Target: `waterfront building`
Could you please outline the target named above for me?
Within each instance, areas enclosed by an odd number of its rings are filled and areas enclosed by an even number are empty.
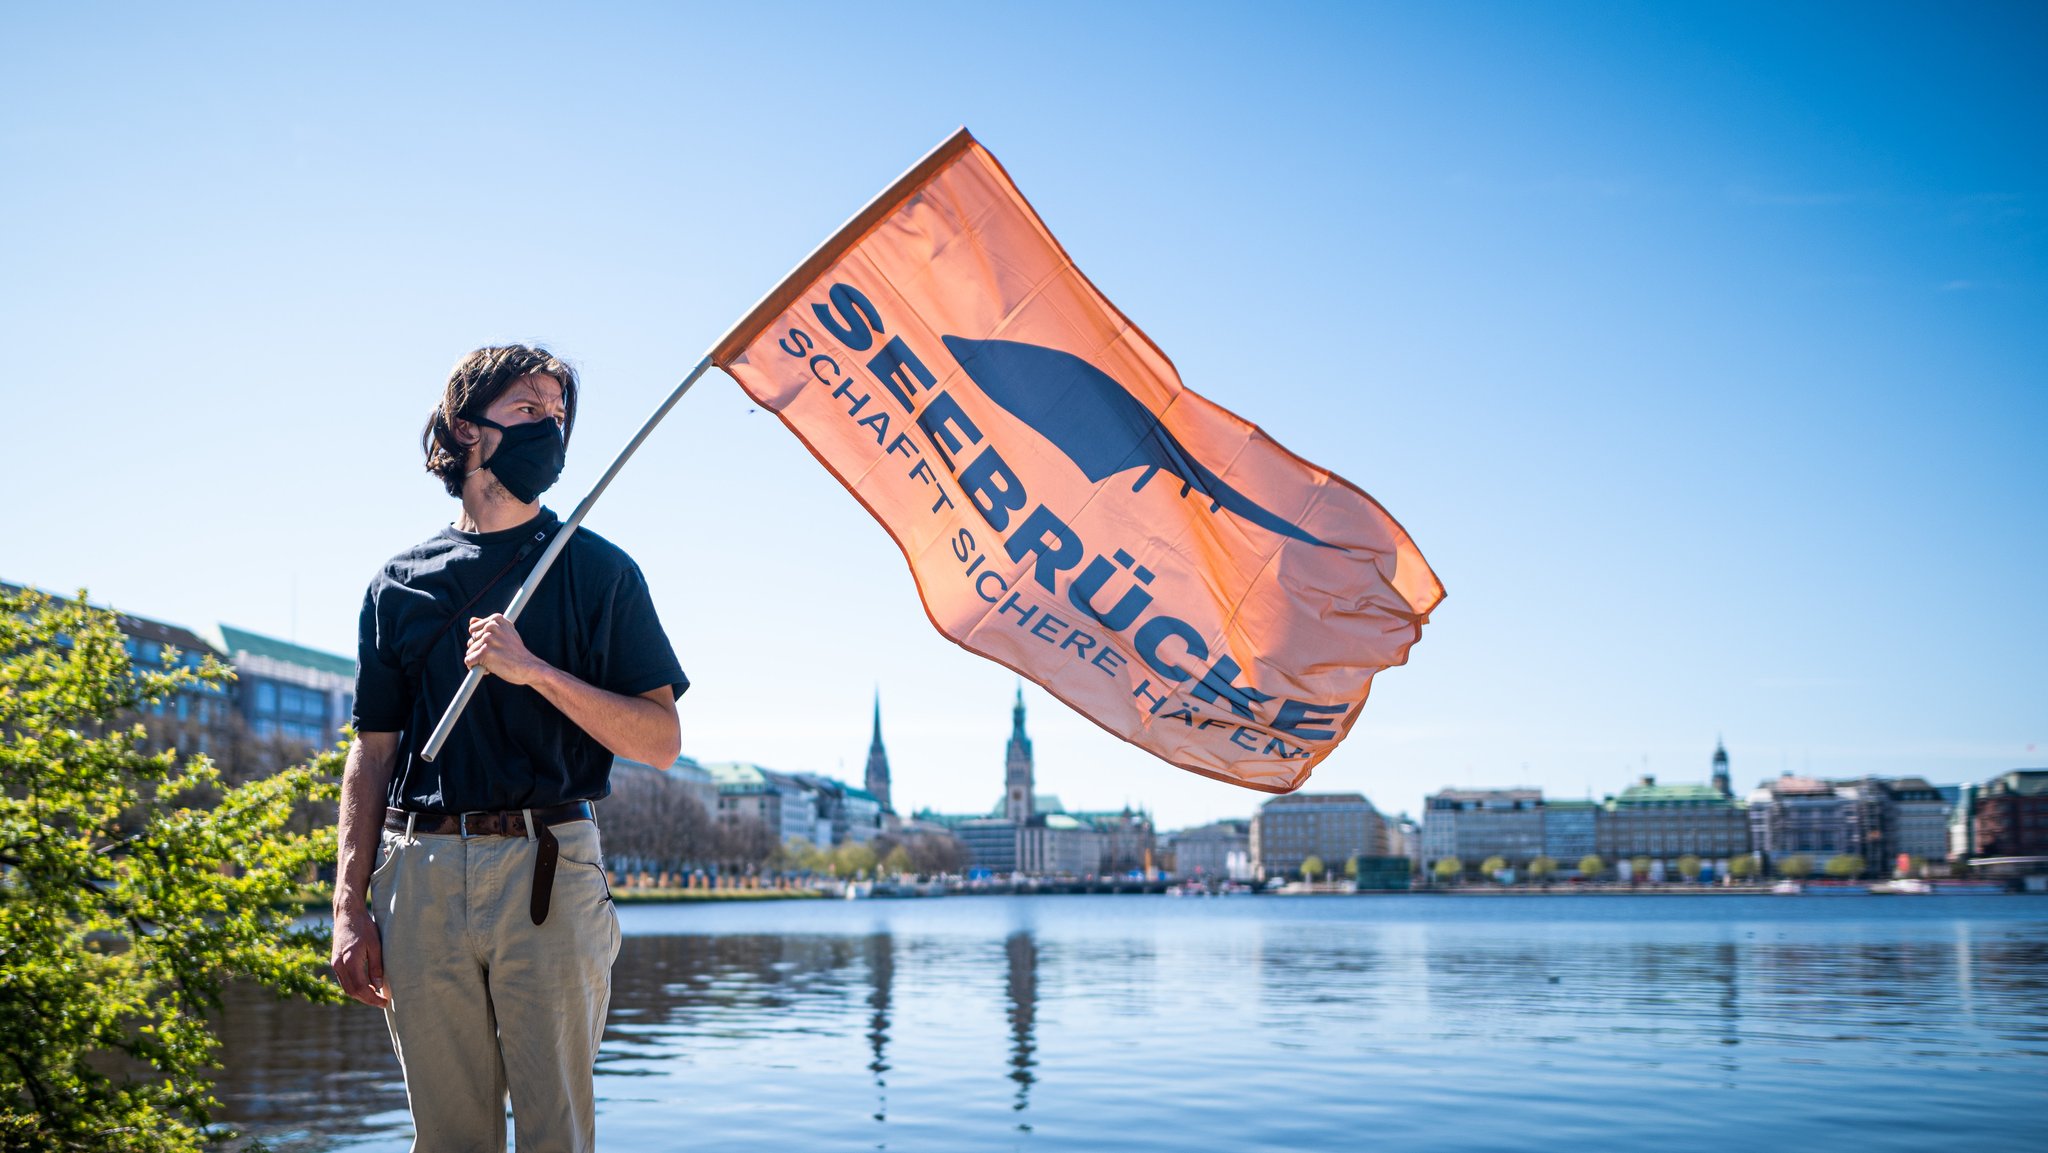
[[[139,717],[147,733],[143,750],[157,752],[175,748],[187,754],[206,754],[216,759],[232,774],[238,769],[234,736],[240,720],[234,713],[231,684],[187,684],[162,701],[140,706]],[[176,665],[197,670],[208,656],[226,665],[227,654],[196,633],[182,626],[117,612],[116,625],[125,636],[128,655],[136,668],[156,670],[164,668],[168,650],[176,649]]]
[[[810,789],[825,840],[819,843],[836,845],[850,840],[859,843],[868,843],[883,831],[882,807],[878,798],[868,791],[822,775],[798,773],[791,776]]]
[[[1639,783],[1608,799],[1601,808],[1596,833],[1598,854],[1608,861],[1619,862],[1645,857],[1665,864],[1689,855],[1710,861],[1724,861],[1750,852],[1749,816],[1734,800],[1711,784],[1658,785],[1653,776],[1644,775]],[[1718,759],[1725,774],[1725,752]]]
[[[1598,827],[1601,808],[1600,803],[1590,800],[1546,800],[1542,802],[1543,855],[1553,859],[1561,874],[1576,874],[1580,862],[1587,856],[1598,852]]]
[[[1955,795],[1949,815],[1948,830],[1948,856],[1951,861],[1965,862],[1977,855],[1975,835],[1975,802],[1980,787],[1974,785],[1955,786]]]
[[[1888,779],[1870,776],[1834,783],[1846,805],[1850,851],[1864,858],[1870,870],[1890,873],[1899,854],[1939,862],[1947,857],[1947,820],[1951,805],[1936,788],[1922,778]]]
[[[722,820],[750,818],[760,821],[780,843],[798,839],[829,847],[829,822],[824,840],[820,840],[819,819],[812,789],[796,778],[747,762],[722,762],[704,766],[717,785],[718,797],[714,816]]]
[[[231,700],[251,736],[260,741],[276,740],[305,750],[337,743],[340,731],[352,718],[357,662],[353,659],[221,623],[218,628],[219,650],[226,652],[237,676]]]
[[[893,815],[892,792],[890,769],[882,735],[879,706],[879,690],[875,694],[871,743],[865,770],[865,792],[874,799],[882,814]]]
[[[1017,871],[1033,876],[1089,877],[1106,872],[1103,866],[1107,837],[1090,822],[1059,812],[1042,812],[1034,814],[1016,829]]]
[[[1545,853],[1544,804],[1540,790],[1527,788],[1501,789],[1445,789],[1427,798],[1422,834],[1423,840],[1422,868],[1426,873],[1441,859],[1456,858],[1469,868],[1497,855],[1513,866],[1525,865],[1530,859]]]
[[[1404,812],[1393,816],[1383,816],[1387,855],[1407,858],[1413,866],[1419,866],[1421,851],[1421,828],[1413,818]]]
[[[1013,726],[1005,751],[1005,792],[993,812],[983,815],[949,815],[921,809],[916,815],[917,820],[940,824],[950,829],[968,851],[969,868],[1000,876],[1024,871],[1027,852],[1024,833],[1035,815],[1061,811],[1056,798],[1039,798],[1035,793],[1035,768],[1031,742],[1026,729],[1026,711],[1019,682],[1013,707]],[[1061,822],[1050,830],[1040,821],[1027,854],[1037,862],[1072,862],[1083,856],[1078,831]],[[1099,841],[1087,841],[1099,862]]]
[[[946,824],[968,853],[968,869],[983,870],[992,875],[1003,876],[1019,871],[1020,825],[1003,817],[956,818],[948,820],[935,814],[919,814],[922,819],[937,819]]]
[[[1945,859],[1947,851],[1947,819],[1954,802],[1924,778],[1909,777],[1892,782],[1890,786],[1891,804],[1887,814],[1892,852],[1931,862],[1939,862]]]
[[[1973,817],[1976,858],[2048,858],[2048,768],[2008,772],[1980,786],[1974,798]]]
[[[1250,852],[1250,821],[1229,819],[1171,834],[1168,847],[1173,859],[1172,871],[1177,877],[1245,881],[1253,879]]]
[[[1276,797],[1262,805],[1250,828],[1250,842],[1254,872],[1262,879],[1295,876],[1308,856],[1321,857],[1327,870],[1338,871],[1352,857],[1386,857],[1385,826],[1379,814],[1365,797],[1356,793],[1312,794],[1296,793]]]
[[[1809,856],[1818,867],[1826,858],[1852,851],[1849,803],[1829,782],[1787,774],[1764,784],[1750,794],[1748,809],[1752,849],[1770,861],[1796,855]]]
[[[914,813],[911,823],[941,827],[957,838],[968,852],[968,868],[999,876],[1011,874],[1084,876],[1129,873],[1153,868],[1158,843],[1150,814],[1134,809],[1068,812],[1056,796],[1035,793],[1035,765],[1020,682],[1013,705],[1012,728],[1004,753],[1004,792],[991,811],[984,814],[943,814],[925,808]]]
[[[1134,810],[1127,804],[1119,811],[1078,811],[1066,814],[1093,828],[1100,838],[1100,858],[1097,870],[1104,875],[1122,875],[1147,872],[1156,868],[1157,836],[1150,815],[1142,810]]]
[[[719,802],[719,787],[712,774],[695,760],[680,754],[664,772],[668,779],[682,786],[686,793],[700,805],[707,816],[715,819],[720,813]],[[614,755],[613,762],[614,772],[623,767],[652,770],[651,766]]]

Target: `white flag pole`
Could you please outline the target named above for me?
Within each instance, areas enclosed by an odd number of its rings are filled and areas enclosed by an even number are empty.
[[[732,326],[656,410],[620,454],[546,548],[503,614],[515,624],[535,589],[592,506],[634,452],[689,388],[715,364],[728,364],[762,322],[781,311],[858,236],[874,226],[891,205],[974,142],[964,126],[954,132],[843,224]],[[472,667],[422,750],[422,760],[434,761],[486,672],[480,667]]]

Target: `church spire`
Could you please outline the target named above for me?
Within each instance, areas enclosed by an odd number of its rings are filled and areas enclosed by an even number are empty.
[[[1717,745],[1712,761],[1712,787],[1724,796],[1732,796],[1729,758],[1721,738],[1717,735]]]
[[[891,785],[890,770],[881,730],[879,702],[879,690],[877,686],[874,699],[872,736],[866,771],[865,785],[866,791],[875,796],[884,812],[893,812],[890,791]]]
[[[1013,711],[1013,729],[1006,751],[1006,785],[1003,814],[1006,819],[1021,824],[1033,815],[1034,806],[1035,774],[1031,744],[1025,729],[1025,710],[1020,679],[1018,683]]]

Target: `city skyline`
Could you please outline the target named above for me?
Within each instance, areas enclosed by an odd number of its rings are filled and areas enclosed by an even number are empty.
[[[272,674],[266,661],[283,646],[290,661],[317,663],[327,673],[329,692],[348,693],[344,678],[334,675],[353,661],[341,655],[306,648],[284,638],[270,637],[223,622],[192,627],[136,614],[124,617],[161,645],[164,637],[190,636],[184,643],[214,646],[223,660],[233,664],[231,653],[255,662],[258,676]],[[918,813],[940,811],[934,804],[914,804],[898,810],[891,803],[891,772],[883,730],[881,689],[871,689],[870,728],[861,784],[851,782],[844,757],[835,763],[837,776],[813,766],[766,765],[753,756],[711,757],[696,754],[685,745],[679,759],[697,765],[744,764],[792,775],[820,776],[869,792],[885,810],[907,819]],[[1020,780],[1033,781],[1037,771],[1026,729],[1025,680],[1018,679],[1010,707],[1011,728],[1004,752],[1005,786],[991,794],[998,798],[989,815],[1003,815],[1018,801]],[[1705,777],[1664,778],[1664,785],[1712,782],[1715,788],[1729,788],[1739,797],[1767,788],[1774,779],[1795,775],[1787,768],[1774,776],[1760,776],[1754,786],[1741,788],[1724,741],[1717,737]],[[1023,806],[1028,811],[1036,797],[1058,797],[1064,807],[1070,798],[1082,798],[1070,811],[1103,812],[1118,808],[1086,793],[1052,787],[1041,789],[1033,785]],[[1204,827],[1219,821],[1248,821],[1273,797],[1260,794],[1246,810],[1186,823],[1159,823],[1160,833]],[[1505,790],[1531,788],[1528,782],[1499,778],[1454,784],[1439,781],[1424,797],[1458,789]],[[1605,802],[1656,779],[1654,773],[1638,773],[1612,791],[1597,792],[1589,785],[1585,801]],[[1366,802],[1385,817],[1423,820],[1428,807],[1379,806],[1367,793]],[[1154,812],[1147,799],[1124,797],[1121,806],[1148,815]],[[1290,796],[1332,796],[1331,790],[1305,787]],[[2038,770],[2038,766],[2014,765],[2009,770]],[[964,814],[981,812],[970,805],[958,811]],[[1975,781],[1954,781],[1944,786],[1969,785]],[[1560,794],[1547,798],[1552,801],[1573,799]],[[144,647],[140,659],[147,659],[152,650]]]
[[[1412,812],[1439,786],[1521,783],[1576,797],[1640,775],[1701,780],[1718,733],[1743,784],[1784,771],[1971,781],[2047,760],[2048,495],[2048,232],[2048,83],[2037,64],[2048,21],[2037,5],[1731,5],[1708,8],[1305,5],[932,10],[932,18],[849,21],[828,5],[416,11],[6,9],[0,31],[21,57],[0,83],[8,280],[0,288],[12,478],[24,492],[0,576],[166,620],[236,622],[330,652],[350,653],[364,586],[381,561],[446,524],[454,509],[418,461],[418,428],[455,358],[482,343],[541,341],[579,366],[585,401],[551,507],[566,512],[708,343],[848,215],[961,123],[991,148],[1088,276],[1168,353],[1189,386],[1372,494],[1401,520],[1449,591],[1407,664],[1381,675],[1354,731],[1305,786]],[[982,806],[1013,678],[934,633],[892,543],[780,425],[724,378],[705,379],[648,442],[587,522],[638,559],[693,687],[680,704],[685,744],[702,756],[859,773],[876,684],[889,702],[895,792],[946,812]],[[1027,687],[1040,780],[1099,806],[1143,799],[1166,828],[1247,812],[1265,798],[1163,765]],[[527,75],[474,51],[479,35],[544,47]]]

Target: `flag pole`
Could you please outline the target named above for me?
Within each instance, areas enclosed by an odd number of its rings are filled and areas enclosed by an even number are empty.
[[[515,624],[529,602],[533,592],[599,497],[656,426],[713,364],[712,357],[708,354],[702,358],[659,406],[624,448],[547,546],[505,610],[504,615]],[[486,673],[481,666],[470,667],[461,685],[421,752],[422,759],[431,762],[438,756],[452,729]]]
[[[725,365],[741,350],[754,330],[785,308],[805,286],[887,213],[892,204],[974,143],[973,137],[961,126],[843,224],[729,328],[650,417],[547,546],[503,614],[515,624],[533,592],[599,496],[660,421],[698,379],[714,365]],[[453,727],[486,673],[480,666],[470,668],[459,689],[421,751],[422,760],[431,762],[437,758]]]

